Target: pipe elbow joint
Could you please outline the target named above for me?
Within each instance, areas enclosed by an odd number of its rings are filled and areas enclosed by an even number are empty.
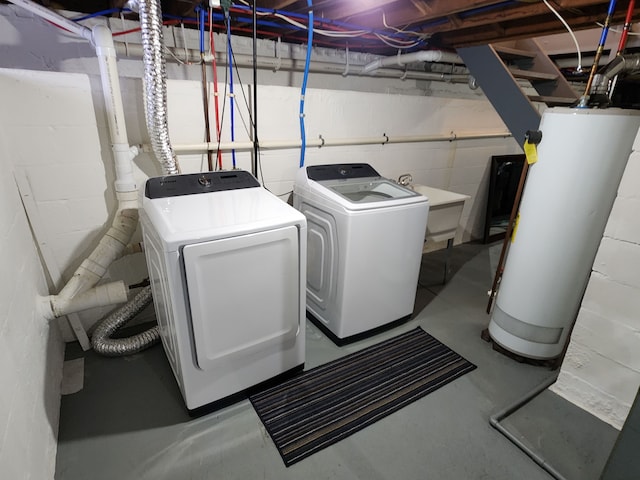
[[[52,318],[56,318],[65,315],[97,307],[106,306],[123,303],[127,301],[127,289],[123,281],[118,281],[99,286],[79,294],[72,298],[61,297],[60,295],[48,297]]]
[[[111,30],[103,24],[96,24],[91,30],[90,38],[89,39],[96,51],[97,55],[101,55],[107,57],[116,57],[116,51]]]

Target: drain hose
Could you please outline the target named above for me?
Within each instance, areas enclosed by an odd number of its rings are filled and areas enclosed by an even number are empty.
[[[159,339],[159,331],[157,325],[141,333],[125,338],[114,339],[110,338],[116,331],[128,322],[147,306],[152,302],[151,286],[146,286],[129,302],[115,311],[101,322],[95,330],[92,336],[92,347],[97,353],[107,356],[117,356],[130,355],[141,351],[157,343]]]

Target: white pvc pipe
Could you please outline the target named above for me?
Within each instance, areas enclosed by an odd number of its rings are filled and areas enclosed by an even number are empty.
[[[45,7],[30,0],[9,0],[10,2],[23,8],[63,28],[68,31],[88,40],[91,40],[91,30],[84,26],[74,22],[59,14]]]
[[[128,142],[116,60],[116,52],[110,30],[102,25],[97,25],[91,30],[29,0],[10,0],[15,4],[70,31],[90,41],[95,48],[98,57],[109,130],[116,168],[116,178],[115,187],[119,205],[111,227],[87,259],[83,261],[70,280],[61,291],[48,302],[51,312],[45,316],[52,318],[69,312],[69,305],[81,305],[83,309],[101,305],[106,301],[118,303],[122,302],[122,289],[118,292],[112,287],[98,289],[87,293],[102,277],[113,261],[121,256],[122,252],[129,242],[137,226],[138,219],[137,204],[137,186],[133,177],[132,159],[137,153],[137,147],[130,147]],[[54,309],[54,305],[65,307]],[[84,291],[88,294],[80,296]]]
[[[470,77],[466,74],[452,74],[415,71],[400,71],[396,69],[380,69],[376,71],[376,77],[444,81],[459,83],[466,83]],[[302,72],[304,68],[304,61],[300,60],[271,57],[258,57],[256,68],[275,71],[281,70],[286,71],[297,71]],[[344,76],[346,66],[336,63],[311,61],[309,71],[313,73],[339,74]],[[119,55],[141,57],[143,52],[142,45],[115,41],[116,48]],[[253,68],[253,56],[244,54],[234,54],[234,63],[240,67]],[[359,75],[364,73],[365,66],[349,65],[348,75]],[[166,47],[176,57],[186,60],[184,48]],[[216,62],[220,65],[228,65],[226,52],[216,52]],[[186,49],[189,58],[199,58],[200,52],[192,49]],[[207,54],[204,61],[211,61],[214,56]],[[176,60],[170,55],[165,55],[166,60]]]
[[[308,139],[306,143],[307,147],[352,146],[361,145],[435,142],[498,138],[506,138],[512,135],[508,132],[456,134],[452,132],[448,135],[402,136],[353,137],[349,138],[327,139],[322,138],[314,139]],[[174,145],[173,148],[176,153],[196,153],[219,149],[223,151],[236,150],[253,150],[253,141],[237,142],[216,142]],[[263,150],[270,150],[293,149],[301,147],[301,139],[293,140],[259,141],[259,148]],[[145,150],[149,150],[151,146],[145,145]]]
[[[117,211],[112,225],[88,258],[84,260],[75,272],[73,276],[58,295],[65,299],[70,299],[94,286],[102,278],[113,261],[121,257],[122,252],[129,242],[138,222],[138,209],[126,209]],[[136,195],[133,191],[129,195]]]
[[[97,25],[93,27],[91,41],[95,48],[98,59],[108,125],[116,172],[115,188],[116,192],[137,192],[137,186],[133,174],[132,160],[138,153],[138,149],[129,145],[126,129],[124,110],[116,59],[116,50],[111,31],[105,25]],[[120,208],[137,208],[137,203],[133,205],[120,205]]]
[[[420,51],[407,54],[392,56],[381,59],[378,59],[364,66],[362,70],[362,74],[370,74],[383,67],[396,65],[401,66],[417,62],[436,62],[462,64],[464,63],[460,57],[456,54],[445,52],[438,50],[429,50],[427,51]]]
[[[117,281],[107,284],[98,286],[82,293],[70,299],[62,297],[58,295],[48,297],[51,304],[52,318],[58,317],[100,306],[107,306],[128,301],[127,293],[127,289],[123,281]]]

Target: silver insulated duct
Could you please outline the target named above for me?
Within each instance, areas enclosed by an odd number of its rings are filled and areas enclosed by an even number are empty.
[[[160,337],[159,336],[158,326],[153,327],[141,333],[125,338],[114,339],[110,338],[116,331],[151,303],[152,299],[151,287],[147,286],[142,289],[131,301],[118,309],[102,321],[94,331],[91,340],[93,348],[97,353],[107,356],[121,356],[137,353],[157,343]]]
[[[162,166],[164,174],[171,175],[179,173],[177,161],[169,140],[167,106],[166,77],[166,68],[164,54],[162,15],[160,0],[130,0],[126,5],[132,10],[138,12],[140,20],[143,51],[144,75],[144,102],[146,123],[154,153]]]
[[[168,129],[166,79],[166,73],[162,27],[162,15],[160,2],[156,0],[137,1],[133,0],[128,2],[128,7],[139,13],[142,37],[144,72],[144,102],[146,122],[154,153],[161,164],[165,175],[179,174],[179,170],[175,156],[170,143]],[[122,356],[136,353],[157,343],[159,339],[159,333],[157,325],[141,333],[127,338],[109,338],[118,330],[133,318],[152,301],[151,287],[147,286],[130,301],[100,322],[92,336],[92,346],[97,353],[108,356]]]

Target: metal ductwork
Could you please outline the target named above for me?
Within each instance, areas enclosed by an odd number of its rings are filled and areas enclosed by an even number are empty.
[[[617,76],[624,73],[629,73],[640,70],[640,54],[634,54],[632,55],[619,55],[606,66],[603,72],[597,75],[595,79],[594,94],[607,95],[609,94],[610,82]]]
[[[457,54],[446,52],[439,50],[425,50],[401,55],[401,54],[376,60],[364,66],[362,70],[362,74],[372,74],[378,69],[389,66],[403,66],[411,63],[422,62],[437,62],[457,64],[463,64],[462,60]]]
[[[125,338],[114,339],[110,338],[115,332],[133,318],[141,311],[152,302],[151,286],[147,286],[142,289],[131,301],[118,309],[102,321],[94,331],[91,340],[93,348],[97,353],[107,356],[117,356],[130,355],[141,351],[157,343],[159,339],[159,331],[157,325],[141,333]]]
[[[142,31],[143,58],[144,68],[144,99],[146,123],[155,155],[162,165],[164,174],[170,175],[179,173],[177,161],[169,140],[167,105],[166,70],[164,51],[162,16],[160,1],[156,0],[130,0],[126,5],[132,10],[138,12]]]

